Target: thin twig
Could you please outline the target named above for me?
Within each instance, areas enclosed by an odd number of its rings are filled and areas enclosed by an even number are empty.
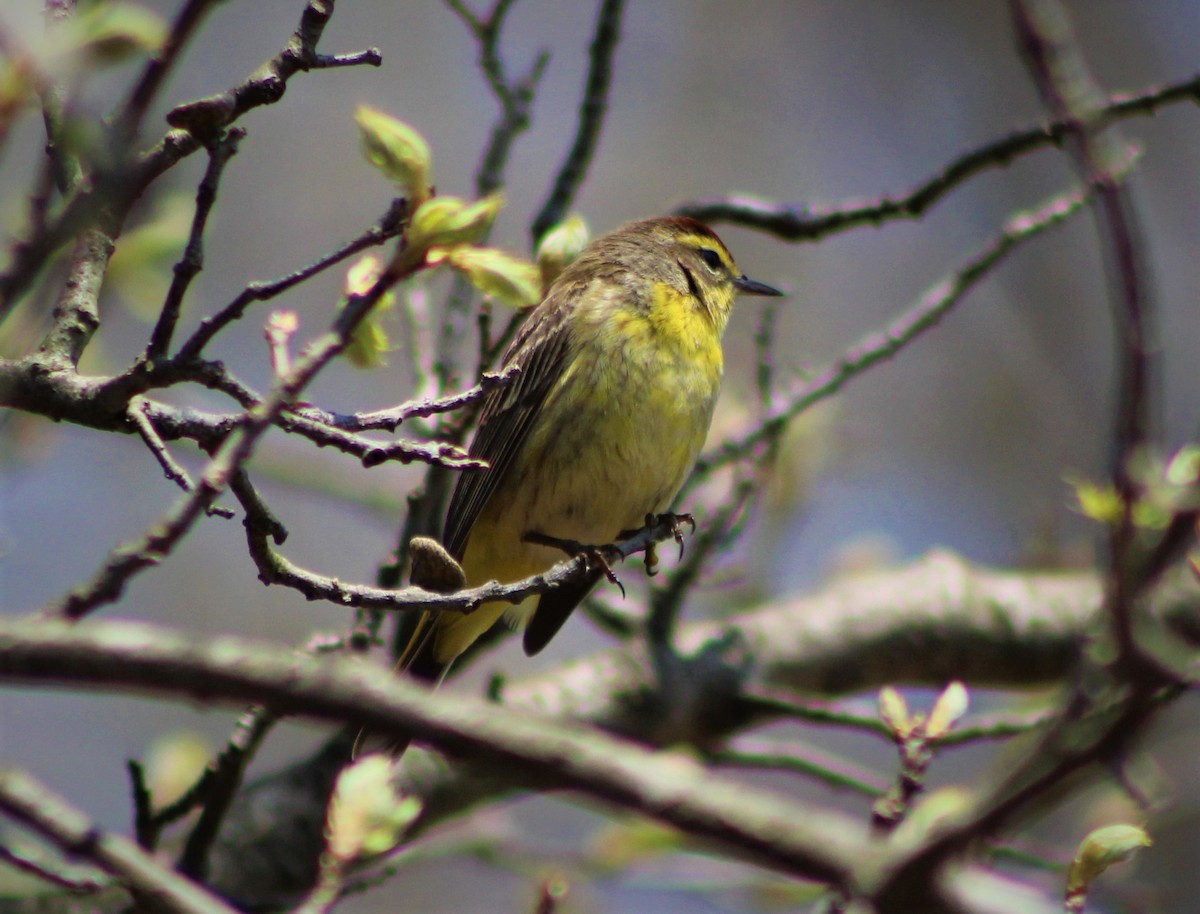
[[[406,272],[416,268],[399,258],[387,267],[366,294],[350,296],[344,309],[340,311],[330,331],[312,343],[296,363],[292,373],[277,381],[272,390],[258,405],[247,411],[213,456],[195,488],[140,537],[114,548],[91,580],[45,608],[43,615],[77,619],[101,605],[118,599],[129,579],[146,568],[155,565],[168,555],[228,484],[230,478],[248,459],[259,439],[327,363],[345,348],[351,332],[377,302]]]
[[[1090,196],[1086,189],[1055,197],[1036,210],[1017,214],[1007,221],[999,234],[951,275],[934,286],[918,304],[895,320],[885,330],[862,339],[833,364],[811,375],[752,431],[724,442],[714,451],[701,457],[685,490],[717,468],[741,459],[777,437],[792,419],[814,404],[838,392],[848,382],[875,364],[893,357],[916,338],[936,325],[983,278],[1020,245],[1062,222],[1080,210]]]
[[[175,483],[185,492],[193,491],[194,485],[185,469],[174,460],[149,418],[148,411],[149,403],[139,395],[130,400],[128,408],[128,416],[147,446],[162,468],[167,479]],[[211,506],[207,510],[209,516],[220,516],[230,520],[235,514],[229,509]]]
[[[1019,130],[968,152],[944,166],[937,173],[903,194],[825,208],[779,203],[743,195],[707,198],[681,204],[674,211],[712,224],[727,223],[759,230],[788,241],[813,241],[837,232],[862,227],[877,227],[883,223],[899,219],[917,219],[950,192],[990,168],[1007,166],[1020,155],[1051,146],[1060,146],[1072,128],[1068,121],[1055,121]],[[1200,75],[1131,95],[1113,94],[1096,113],[1098,126],[1133,117],[1148,115],[1167,105],[1200,99]]]
[[[1110,618],[1121,662],[1129,675],[1147,675],[1146,687],[1155,687],[1156,678],[1140,649],[1133,634],[1134,605],[1144,582],[1134,579],[1135,510],[1142,488],[1133,475],[1131,461],[1153,443],[1150,417],[1159,400],[1153,387],[1154,302],[1143,276],[1145,264],[1133,205],[1125,186],[1116,142],[1100,135],[1099,94],[1076,45],[1068,12],[1055,0],[1009,0],[1018,39],[1037,89],[1054,116],[1066,124],[1078,170],[1096,195],[1098,227],[1105,244],[1105,260],[1109,272],[1118,382],[1110,474],[1122,506],[1121,515],[1110,531]]]
[[[802,702],[791,696],[778,694],[764,690],[745,691],[739,699],[748,718],[755,719],[759,718],[793,720],[816,725],[841,727],[891,739],[891,730],[877,716],[852,713],[836,706],[821,702]]]
[[[146,112],[179,58],[183,47],[198,28],[203,18],[220,0],[188,0],[178,13],[168,33],[166,41],[147,63],[124,103],[119,108],[114,135],[123,143],[131,143],[136,135]]]
[[[645,627],[648,639],[654,644],[664,646],[670,643],[685,597],[708,566],[708,561],[715,552],[733,538],[736,521],[744,512],[758,487],[758,481],[748,472],[736,481],[722,504],[691,539],[681,561],[671,572],[664,586],[653,588]]]
[[[349,415],[331,414],[328,423],[341,429],[354,431],[377,430],[394,431],[399,425],[410,419],[427,417],[456,410],[479,401],[494,389],[512,383],[520,374],[520,366],[513,364],[498,372],[482,374],[478,384],[463,392],[442,397],[407,402],[391,408],[374,412]]]
[[[284,49],[237,86],[215,96],[178,106],[169,113],[166,120],[176,129],[168,132],[153,148],[133,162],[94,173],[91,182],[80,182],[53,221],[45,223],[39,231],[11,247],[8,267],[0,276],[0,320],[7,316],[54,253],[103,215],[105,223],[119,228],[130,206],[156,179],[253,108],[277,102],[284,95],[289,79],[297,73],[350,58],[325,58],[315,49],[333,12],[334,0],[310,0],[302,13],[299,26]],[[381,61],[376,51],[358,55],[357,63],[378,65]]]
[[[112,875],[136,896],[144,895],[177,914],[238,914],[219,898],[160,863],[128,839],[101,830],[84,816],[26,773],[16,770],[0,771],[0,810],[52,841],[66,853],[92,862]]]
[[[58,861],[42,859],[43,855],[26,852],[4,844],[0,844],[0,862],[5,863],[42,881],[73,893],[93,893],[109,887],[113,882],[98,871],[78,866],[71,867]]]
[[[369,229],[343,246],[300,269],[273,281],[250,284],[231,302],[214,315],[201,321],[199,327],[181,347],[176,357],[176,361],[185,362],[197,359],[203,349],[217,333],[230,323],[240,318],[251,303],[270,300],[366,248],[379,245],[400,234],[406,222],[407,204],[403,199],[393,200],[387,212]]]
[[[202,882],[207,874],[209,854],[216,839],[222,822],[243,782],[245,771],[268,733],[279,718],[267,706],[255,705],[246,711],[240,719],[228,744],[202,778],[203,789],[195,792],[203,799],[203,810],[187,839],[177,866],[181,873]]]
[[[489,194],[504,186],[504,175],[515,141],[530,126],[530,112],[535,93],[549,61],[549,52],[540,52],[526,75],[515,83],[509,82],[499,48],[502,30],[513,0],[498,0],[487,17],[478,17],[462,1],[448,0],[447,6],[467,25],[479,47],[479,64],[490,89],[502,108],[493,126],[475,175],[476,191],[480,197]],[[442,392],[455,382],[459,342],[466,332],[468,306],[475,296],[475,290],[465,278],[455,275],[441,313],[441,320],[430,369]],[[479,365],[479,373],[489,367],[489,363]],[[487,240],[490,230],[480,240]]]
[[[196,193],[196,204],[188,241],[182,258],[173,266],[173,277],[144,356],[151,361],[164,357],[170,344],[179,316],[184,296],[191,282],[203,267],[203,236],[211,210],[216,200],[220,179],[226,164],[236,154],[239,142],[246,135],[242,128],[232,128],[222,137],[208,146],[209,161]]]
[[[759,400],[759,406],[764,412],[768,410],[772,400],[774,385],[774,343],[777,338],[776,329],[779,313],[779,299],[768,298],[761,308],[760,316],[754,339],[756,356],[755,361],[756,368],[755,379]]]
[[[585,177],[600,136],[607,107],[607,96],[611,84],[613,59],[620,38],[624,0],[601,0],[594,36],[589,51],[589,65],[574,142],[555,179],[547,199],[532,222],[531,235],[535,246],[546,232],[564,219]]]
[[[852,763],[811,746],[760,739],[744,739],[738,740],[733,747],[712,752],[707,759],[716,765],[751,769],[781,771],[800,774],[817,780],[835,789],[848,790],[872,799],[879,797],[886,791],[887,785],[871,772]]]
[[[233,489],[247,513],[246,533],[250,553],[259,571],[259,579],[266,584],[278,584],[297,590],[311,600],[320,599],[342,606],[379,611],[406,612],[421,610],[469,613],[490,602],[518,603],[531,596],[583,581],[590,572],[586,554],[560,561],[545,572],[511,583],[491,582],[449,594],[436,593],[414,585],[398,589],[346,583],[336,578],[319,575],[299,567],[272,548],[269,541],[273,528],[269,523],[258,523],[254,519],[261,516],[257,496],[251,491],[236,485]],[[675,538],[675,526],[664,520],[640,529],[634,536],[611,545],[622,559],[644,552],[655,544]]]

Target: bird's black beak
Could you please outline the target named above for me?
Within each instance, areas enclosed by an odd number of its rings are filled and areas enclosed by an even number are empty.
[[[785,293],[767,284],[751,279],[744,275],[733,279],[733,284],[740,292],[751,295],[774,296],[783,296]]]

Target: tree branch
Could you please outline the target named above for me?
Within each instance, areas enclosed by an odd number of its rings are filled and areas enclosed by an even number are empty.
[[[346,657],[297,658],[288,650],[248,646],[244,639],[183,636],[142,625],[96,621],[85,628],[57,623],[4,622],[0,622],[0,676],[44,683],[76,683],[214,700],[265,701],[282,712],[343,722],[352,721],[380,732],[408,732],[449,751],[519,770],[548,786],[577,790],[609,803],[650,816],[762,866],[851,888],[854,864],[867,851],[860,843],[861,828],[836,814],[803,807],[706,774],[700,766],[593,733],[529,717],[486,702],[432,692]]]
[[[1053,198],[1036,210],[1016,214],[1007,221],[998,235],[950,276],[937,283],[919,302],[880,333],[871,335],[858,342],[835,363],[810,376],[748,434],[727,439],[713,453],[702,455],[684,492],[701,478],[719,467],[744,458],[776,438],[796,416],[812,405],[840,391],[846,383],[877,363],[890,359],[915,339],[934,326],[965,297],[968,292],[1017,247],[1064,221],[1082,209],[1089,196],[1088,190],[1080,190]]]
[[[535,247],[548,230],[563,220],[584,178],[597,145],[607,108],[607,96],[611,84],[613,60],[620,37],[624,0],[601,0],[596,27],[589,53],[589,68],[579,114],[579,120],[573,144],[557,175],[547,199],[534,219],[530,231]]]
[[[118,879],[137,897],[142,895],[176,914],[239,914],[236,910],[214,895],[164,866],[128,839],[99,830],[79,811],[69,806],[30,776],[18,771],[0,771],[0,810],[51,840],[66,853],[91,861]]]
[[[1016,157],[1047,147],[1061,145],[1072,129],[1070,121],[1056,120],[1049,123],[1025,128],[961,155],[931,177],[905,193],[864,202],[851,202],[828,208],[813,208],[800,204],[782,204],[743,195],[706,198],[681,204],[674,211],[713,224],[727,223],[756,229],[787,241],[813,241],[831,234],[865,226],[877,227],[890,220],[917,219],[949,193],[987,169],[1009,165]],[[1184,101],[1200,101],[1200,74],[1187,80],[1176,82],[1133,95],[1112,94],[1097,112],[1097,126],[1137,116],[1151,115],[1162,107]]]

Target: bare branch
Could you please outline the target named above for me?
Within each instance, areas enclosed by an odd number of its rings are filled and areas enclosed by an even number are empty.
[[[493,703],[436,693],[345,657],[303,658],[283,650],[248,646],[244,639],[185,637],[142,625],[95,621],[87,627],[50,623],[8,622],[0,622],[0,675],[45,683],[79,683],[229,701],[263,700],[282,712],[342,722],[354,721],[382,733],[405,732],[455,753],[477,758],[549,786],[577,790],[618,807],[640,812],[765,867],[850,888],[855,864],[863,852],[859,827],[837,814],[800,805],[706,773],[699,765],[653,753],[633,744],[507,710]]]
[[[186,471],[171,456],[148,416],[148,403],[141,396],[131,399],[128,410],[129,419],[134,424],[143,440],[162,467],[166,478],[174,482],[185,492],[192,492],[195,486]],[[232,510],[210,506],[207,513],[211,516],[215,515],[230,519],[234,516]]]
[[[93,862],[124,884],[136,896],[146,895],[167,910],[181,914],[238,914],[219,898],[166,867],[129,840],[100,830],[79,811],[71,807],[30,776],[19,771],[0,772],[0,810],[46,837],[67,853]]]
[[[203,236],[211,210],[215,202],[222,173],[229,160],[236,154],[239,142],[246,134],[241,128],[234,128],[208,146],[209,162],[196,193],[196,205],[188,241],[182,259],[174,265],[174,275],[158,319],[152,332],[146,352],[146,359],[155,360],[164,356],[171,341],[185,294],[192,280],[203,268]]]
[[[1110,278],[1114,332],[1117,349],[1118,390],[1110,474],[1122,504],[1121,516],[1110,532],[1110,607],[1113,635],[1128,675],[1147,675],[1146,687],[1157,685],[1157,675],[1142,666],[1152,666],[1136,644],[1133,632],[1134,604],[1142,582],[1133,578],[1135,525],[1133,513],[1141,492],[1131,470],[1131,460],[1153,442],[1150,417],[1159,400],[1152,386],[1155,306],[1143,274],[1145,267],[1134,207],[1122,180],[1121,151],[1115,141],[1100,135],[1099,92],[1075,43],[1072,24],[1066,10],[1055,0],[1010,0],[1018,41],[1038,90],[1052,113],[1066,123],[1078,169],[1097,195],[1097,212]]]
[[[62,862],[43,859],[43,855],[35,855],[0,843],[0,861],[47,883],[74,893],[94,893],[114,884],[98,871],[78,866],[70,867]]]
[[[140,77],[131,90],[126,102],[120,106],[115,134],[121,142],[131,142],[137,134],[146,112],[179,58],[184,46],[197,29],[204,17],[220,0],[188,0],[176,16],[163,46],[145,66]]]
[[[835,757],[815,747],[794,742],[783,744],[777,741],[761,739],[741,739],[730,749],[718,750],[709,754],[708,760],[720,766],[757,770],[779,771],[801,775],[823,783],[836,790],[846,790],[874,800],[888,788],[875,774],[845,759]]]
[[[498,372],[482,374],[478,384],[463,392],[443,397],[405,403],[389,409],[347,416],[332,414],[325,420],[331,425],[348,430],[370,430],[377,429],[391,431],[409,419],[427,417],[456,410],[478,402],[494,389],[507,385],[519,376],[521,367],[513,364]]]
[[[307,266],[274,281],[262,283],[253,283],[216,314],[203,320],[195,332],[181,347],[176,357],[176,361],[185,362],[195,360],[214,336],[230,323],[240,318],[252,302],[269,300],[367,248],[379,245],[399,235],[403,230],[408,212],[406,201],[398,199],[391,202],[388,210],[372,227],[356,238]]]
[[[111,235],[118,229],[131,205],[155,179],[203,146],[206,139],[214,138],[249,110],[278,101],[284,94],[288,81],[295,73],[325,65],[315,49],[333,12],[334,0],[309,0],[302,14],[300,24],[286,47],[241,84],[221,94],[176,107],[168,116],[168,122],[177,129],[168,132],[155,147],[131,164],[124,162],[109,170],[96,172],[91,182],[81,182],[55,218],[25,240],[12,246],[8,269],[0,274],[0,320],[7,316],[53,254],[76,235],[90,227],[103,210]],[[359,62],[377,64],[378,58],[367,53]]]
[[[353,329],[369,312],[382,295],[401,278],[405,270],[414,269],[397,260],[392,262],[365,294],[350,296],[346,306],[338,315],[331,330],[313,343],[297,361],[291,373],[278,381],[270,393],[259,404],[247,411],[220,445],[193,491],[178,503],[156,524],[140,537],[113,549],[92,580],[44,609],[44,615],[77,619],[99,606],[116,600],[131,577],[168,555],[228,484],[230,478],[249,458],[258,440],[323,367],[345,347]]]
[[[935,325],[964,298],[972,288],[1016,248],[1078,212],[1088,199],[1088,191],[1081,190],[1056,197],[1034,211],[1016,214],[1007,221],[999,234],[951,275],[934,286],[917,305],[897,319],[884,331],[861,340],[835,363],[810,376],[777,407],[751,432],[725,441],[715,452],[701,457],[688,485],[719,467],[744,458],[777,437],[792,419],[814,404],[838,392],[849,381],[873,365],[893,357],[908,344]]]
[[[678,205],[674,212],[712,224],[728,223],[756,229],[788,241],[812,241],[837,232],[865,226],[874,227],[897,219],[916,219],[953,190],[990,168],[1006,166],[1021,155],[1051,146],[1060,146],[1072,130],[1070,121],[1060,120],[1019,130],[979,148],[968,151],[942,168],[939,172],[906,193],[863,202],[851,202],[828,208],[809,207],[801,204],[782,204],[743,195],[706,198]],[[1200,99],[1200,75],[1132,95],[1113,94],[1096,113],[1096,127],[1128,118],[1149,115],[1167,105]]]
[[[620,37],[624,0],[601,0],[595,32],[589,52],[589,68],[579,114],[579,121],[574,142],[558,173],[548,197],[530,226],[534,247],[548,230],[563,220],[585,177],[598,141],[607,108],[607,98],[612,76],[612,64]]]
[[[495,581],[449,594],[436,593],[417,586],[391,589],[344,583],[339,579],[315,574],[295,565],[271,547],[268,537],[278,540],[271,523],[255,523],[254,519],[263,517],[263,507],[253,491],[239,486],[233,489],[249,515],[246,527],[249,551],[259,571],[259,579],[266,584],[278,584],[298,590],[310,600],[321,599],[343,606],[380,611],[444,611],[470,613],[486,603],[501,602],[518,603],[530,596],[545,593],[562,586],[582,582],[588,575],[588,558],[583,555],[561,561],[547,571],[516,582],[502,584]],[[644,552],[654,544],[674,537],[674,528],[669,522],[661,521],[643,528],[632,537],[612,545],[612,549],[622,558]]]

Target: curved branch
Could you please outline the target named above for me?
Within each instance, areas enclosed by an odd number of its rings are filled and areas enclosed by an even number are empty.
[[[861,838],[862,826],[838,814],[803,806],[706,773],[701,766],[678,757],[666,757],[614,738],[518,713],[488,702],[435,693],[347,657],[296,658],[290,649],[253,646],[234,638],[203,639],[130,623],[94,622],[85,628],[65,623],[0,622],[0,676],[27,682],[85,684],[209,700],[264,701],[283,712],[341,722],[352,721],[382,733],[407,731],[450,752],[488,761],[503,770],[517,770],[545,786],[570,789],[655,818],[764,867],[853,889],[855,863],[869,854]]]
[[[624,0],[602,0],[593,41],[589,49],[590,65],[579,115],[579,121],[574,142],[560,169],[548,197],[531,224],[531,233],[535,247],[545,233],[563,219],[585,176],[598,141],[607,108],[607,97],[612,77],[612,63],[620,36]]]
[[[712,224],[725,223],[756,229],[788,241],[812,241],[837,232],[902,219],[917,219],[949,193],[987,169],[1009,165],[1016,157],[1050,146],[1059,146],[1074,128],[1069,120],[1056,120],[1049,123],[1025,128],[961,155],[932,176],[901,195],[860,202],[853,201],[833,207],[810,207],[800,204],[784,204],[743,195],[705,198],[680,204],[674,211]],[[1187,80],[1167,84],[1133,95],[1112,94],[1097,114],[1099,125],[1152,113],[1169,104],[1200,99],[1200,74]]]
[[[120,880],[135,896],[144,895],[176,914],[237,914],[236,910],[215,895],[176,873],[126,838],[106,833],[95,826],[79,811],[69,806],[30,776],[18,771],[0,771],[0,810],[48,838],[65,852],[93,862]]]

